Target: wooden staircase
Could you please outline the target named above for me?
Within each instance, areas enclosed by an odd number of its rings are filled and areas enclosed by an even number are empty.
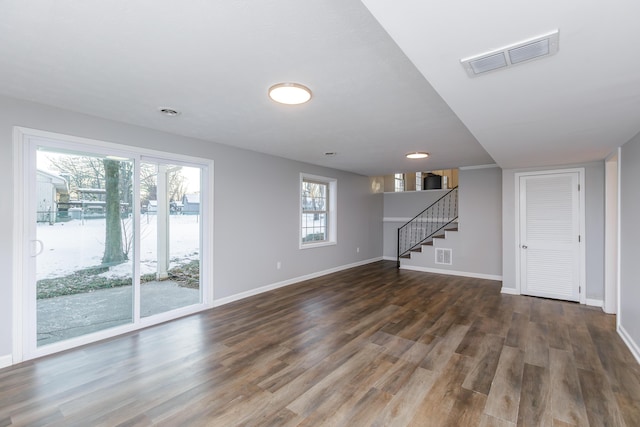
[[[397,266],[399,269],[401,258],[410,258],[412,252],[421,252],[423,245],[433,245],[433,240],[437,238],[445,238],[445,234],[447,230],[457,229],[458,207],[458,186],[448,192],[398,229],[397,247]]]
[[[409,252],[400,256],[401,259],[411,259],[411,253],[419,253],[423,252],[423,246],[434,246],[434,239],[446,239],[446,232],[457,232],[458,228],[457,224],[452,224],[452,226],[444,229],[442,233],[432,236],[431,239],[423,243],[419,246],[410,250]]]

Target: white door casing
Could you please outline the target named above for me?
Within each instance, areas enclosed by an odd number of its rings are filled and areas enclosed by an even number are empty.
[[[188,156],[76,137],[20,127],[14,127],[14,209],[13,318],[13,341],[12,364],[53,353],[131,331],[204,310],[213,306],[212,263],[200,263],[201,291],[201,303],[147,317],[141,317],[139,308],[140,302],[139,281],[134,283],[135,311],[134,316],[135,322],[38,348],[35,342],[36,332],[35,275],[35,256],[43,250],[35,237],[35,206],[28,194],[35,194],[34,178],[36,174],[35,151],[37,145],[45,145],[63,150],[76,150],[80,152],[100,152],[126,158],[135,158],[137,163],[146,158],[156,158],[174,163],[201,168],[201,213],[203,218],[200,230],[201,259],[213,260],[213,160],[195,159]],[[134,264],[139,264],[139,238],[135,238]],[[134,230],[140,230],[139,221],[140,215],[136,213]],[[134,206],[140,206],[139,199],[135,198]],[[136,187],[140,185],[136,179]]]
[[[518,276],[520,293],[529,295],[573,301],[586,302],[584,283],[584,196],[584,171],[580,169],[524,173],[516,175],[518,196]]]

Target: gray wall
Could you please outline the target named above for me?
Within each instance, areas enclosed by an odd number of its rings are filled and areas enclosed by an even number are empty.
[[[372,194],[369,178],[362,176],[238,149],[223,145],[146,129],[32,103],[0,97],[0,180],[3,184],[2,203],[0,213],[0,263],[3,279],[0,283],[0,357],[12,354],[12,263],[13,197],[12,132],[15,125],[70,135],[212,159],[214,164],[214,295],[219,299],[290,279],[375,258],[382,257],[382,227],[383,203],[382,194]],[[299,176],[300,172],[338,178],[338,245],[302,250],[298,248]],[[259,223],[255,223],[256,206],[261,210]],[[282,261],[281,271],[276,269],[276,261]],[[246,227],[253,222],[255,229]]]
[[[640,133],[629,142],[622,146],[620,161],[621,172],[620,189],[620,280],[619,297],[620,305],[618,313],[620,326],[624,329],[629,338],[633,340],[637,352],[640,347],[640,253],[639,245],[640,241],[640,226],[638,220],[640,213]],[[640,357],[640,354],[636,353],[636,357]]]
[[[500,276],[502,275],[502,178],[502,169],[498,168],[459,170],[460,208],[460,233],[463,243],[460,251],[465,255],[466,262],[464,271],[474,272]]]
[[[435,264],[433,249],[425,246],[423,254],[412,254],[411,260],[403,260],[403,265],[437,269],[483,275],[500,276],[502,272],[502,264],[501,243],[502,239],[501,216],[501,169],[497,167],[480,169],[459,169],[459,232],[449,233],[446,240],[438,241],[435,245],[452,249],[452,266]],[[385,194],[385,218],[402,215],[403,210],[415,209],[415,193]],[[385,222],[384,245],[385,257],[396,257],[397,232],[388,230],[390,223]],[[441,196],[445,192],[438,192],[437,197]]]
[[[604,294],[604,161],[586,164],[568,165],[530,169],[504,170],[502,178],[503,196],[502,202],[503,210],[502,216],[503,244],[503,287],[516,289],[516,254],[515,181],[515,173],[531,171],[573,168],[585,168],[585,211],[586,282],[586,295],[587,299],[603,300]]]

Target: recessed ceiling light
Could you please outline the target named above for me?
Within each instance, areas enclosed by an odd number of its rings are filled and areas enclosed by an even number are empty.
[[[410,159],[421,159],[429,157],[429,153],[425,152],[412,152],[406,154],[406,157]]]
[[[271,99],[276,102],[289,105],[296,105],[305,103],[311,99],[311,90],[305,86],[297,83],[280,83],[270,87],[268,93]]]
[[[168,108],[160,108],[159,111],[163,114],[167,116],[171,116],[172,117],[176,116],[180,114],[180,112],[176,110]]]

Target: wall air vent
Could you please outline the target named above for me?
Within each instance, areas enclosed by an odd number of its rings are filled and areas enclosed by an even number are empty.
[[[460,60],[469,77],[475,77],[484,73],[508,67],[555,54],[558,50],[559,46],[559,31],[555,30],[546,34],[514,44],[493,51]]]
[[[436,248],[435,253],[435,263],[438,264],[452,265],[452,250],[447,248]]]

